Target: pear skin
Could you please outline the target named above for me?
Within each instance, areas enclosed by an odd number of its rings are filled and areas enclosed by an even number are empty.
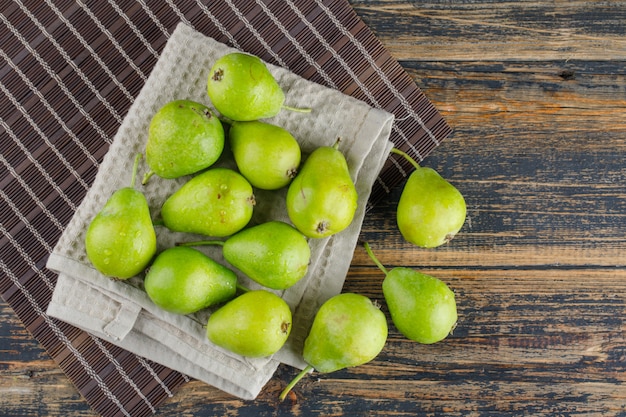
[[[289,218],[296,228],[306,236],[312,238],[323,238],[340,232],[349,226],[353,219],[357,208],[358,196],[355,186],[351,178],[345,156],[337,149],[338,142],[333,146],[319,147],[311,153],[304,163],[299,173],[289,186],[286,198],[286,204]]]
[[[94,267],[104,275],[118,279],[127,279],[141,273],[149,264],[156,252],[156,236],[147,200],[143,194],[134,188],[137,168],[140,154],[135,161],[131,186],[122,188],[114,192],[101,210],[89,224],[85,239],[85,245],[87,256]]]
[[[223,246],[223,255],[226,260],[253,280],[266,287],[277,290],[287,289],[304,277],[307,272],[311,255],[310,248],[306,239],[300,232],[287,223],[276,221],[270,221],[243,230],[227,239]]]
[[[292,316],[290,308],[284,300],[271,292],[264,290],[247,291],[227,303],[211,314],[207,323],[207,338],[213,343],[237,354],[248,357],[266,357],[274,354],[284,345],[291,331],[292,323]]]
[[[235,52],[224,55],[215,62],[210,71],[207,83],[207,93],[216,109],[226,118],[236,121],[248,121],[272,117],[276,115],[282,108],[285,98],[284,93],[279,85],[264,63],[258,57],[245,53]]]
[[[426,167],[421,167],[412,173],[406,183],[397,205],[397,225],[402,235],[407,241],[424,248],[432,248],[440,246],[452,240],[464,224],[466,216],[466,203],[461,193],[454,186],[444,179],[433,169]]]
[[[364,364],[372,360],[381,352],[385,345],[388,333],[387,320],[383,312],[366,297],[362,295],[353,293],[341,293],[329,299],[319,308],[304,344],[303,357],[308,365],[287,386],[278,397],[281,401],[302,377],[313,370],[324,373],[332,372],[345,368]]]
[[[229,140],[235,161],[239,170],[249,181],[254,187],[265,190],[275,190],[287,186],[296,175],[301,161],[301,151],[298,143],[291,133],[279,126],[257,121],[249,121],[245,122],[233,122],[229,130]]]
[[[404,267],[395,267],[388,272],[383,282],[383,293],[393,322],[396,327],[405,337],[423,344],[433,344],[446,338],[457,324],[457,312],[454,292],[442,281],[432,276]]]
[[[432,168],[421,167],[405,153],[394,148],[392,151],[405,157],[415,166],[415,170],[408,178],[398,202],[397,211],[397,225],[404,239],[417,246],[425,248],[434,248],[442,245],[453,239],[463,226],[466,218],[466,202],[460,191],[446,180]]]
[[[251,219],[255,202],[252,186],[242,175],[233,170],[226,168],[212,168],[192,178],[166,200],[161,208],[161,216],[166,227],[173,231],[199,234],[216,237],[222,237],[231,235],[243,229]]]
[[[393,322],[397,329],[408,339],[424,344],[430,344],[438,342],[446,338],[456,326],[458,317],[454,292],[442,281],[434,277],[406,267],[398,267],[388,270],[379,262],[368,243],[364,243],[365,248],[369,256],[385,275],[382,286],[384,296]]]
[[[196,249],[185,247],[171,247],[160,253],[155,259],[146,275],[144,282],[147,294],[155,304],[167,311],[179,314],[189,314],[231,299],[235,296],[237,285],[237,276],[233,271],[215,261]]]
[[[190,100],[175,100],[164,105],[153,117],[150,122],[146,147],[146,159],[151,171],[143,179],[144,184],[153,173],[163,178],[171,179],[195,173],[211,166],[219,159],[224,148],[225,136],[222,124],[213,111],[204,105]]]
[[[304,345],[303,356],[306,362],[312,366],[319,372],[326,373],[349,367],[357,366],[369,362],[377,356],[385,345],[387,336],[387,322],[383,312],[366,297],[360,294],[344,293],[332,297],[324,303],[315,316],[313,324]]]

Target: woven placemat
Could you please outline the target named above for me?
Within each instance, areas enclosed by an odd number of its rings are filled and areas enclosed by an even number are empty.
[[[216,2],[189,1],[147,2],[143,0],[90,2],[88,6],[83,1],[17,0],[0,8],[0,140],[0,234],[0,295],[15,311],[21,321],[60,366],[94,410],[104,416],[144,416],[154,413],[159,404],[190,379],[186,376],[107,343],[45,314],[56,282],[56,275],[44,267],[49,254],[94,180],[98,167],[125,115],[149,75],[172,31],[180,21],[219,41],[254,54],[309,79],[365,101],[369,105],[394,113],[397,119],[390,138],[396,146],[422,161],[450,132],[449,126],[411,79],[362,22],[346,0],[228,0]],[[403,180],[410,168],[404,160],[390,157],[375,185],[370,203],[374,202]]]

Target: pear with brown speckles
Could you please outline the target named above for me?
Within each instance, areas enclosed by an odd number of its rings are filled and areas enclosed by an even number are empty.
[[[289,186],[286,198],[287,211],[290,219],[297,229],[309,238],[321,238],[341,232],[351,224],[357,209],[358,195],[350,175],[346,158],[338,149],[339,141],[333,146],[327,146],[319,147],[311,153],[304,163],[300,171]]]
[[[203,104],[188,100],[174,100],[162,106],[152,118],[149,127],[146,148],[146,160],[151,170],[144,177],[143,181],[144,185],[153,174],[169,179],[176,178],[198,172],[211,166],[218,160],[222,153],[224,147],[225,137],[223,126],[212,110]]]
[[[227,168],[212,168],[192,178],[166,200],[162,206],[161,215],[165,226],[173,231],[199,234],[216,237],[222,237],[232,235],[245,227],[251,219],[255,202],[252,186],[242,175],[235,171]]]

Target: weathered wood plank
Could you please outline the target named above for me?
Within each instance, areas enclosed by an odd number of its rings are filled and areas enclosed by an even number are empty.
[[[626,40],[623,36],[626,17],[625,2],[607,2],[573,1],[552,3],[531,1],[510,2],[498,3],[495,7],[493,2],[470,2],[420,3],[397,1],[351,1],[351,4],[382,41],[393,56],[400,60],[440,61],[444,60],[467,61],[496,61],[501,62],[523,60],[534,61],[591,60],[623,60],[626,55]]]
[[[58,366],[47,354],[24,327],[12,310],[3,300],[0,304],[0,363],[0,415],[7,416],[70,416],[91,417],[96,415]]]

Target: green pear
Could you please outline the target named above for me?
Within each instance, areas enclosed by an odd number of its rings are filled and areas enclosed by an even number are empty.
[[[262,60],[253,55],[239,52],[233,52],[220,57],[211,68],[207,83],[207,93],[216,109],[226,118],[236,121],[248,121],[272,117],[279,113],[283,108],[295,111],[307,112],[311,109],[299,109],[284,105],[285,96],[283,91]]]
[[[192,174],[209,167],[215,163],[221,155],[224,147],[225,135],[221,122],[208,107],[196,102],[188,100],[175,100],[166,104],[152,117],[149,127],[146,149],[146,158],[151,171],[146,174],[143,181],[145,184],[152,174],[156,174],[161,177],[170,179]]]
[[[196,249],[185,247],[171,247],[160,253],[155,259],[145,277],[144,283],[147,294],[156,305],[168,311],[180,314],[189,314],[228,300],[234,297],[237,289],[237,276],[233,271],[215,261]]]
[[[259,224],[243,230],[230,237],[225,241],[203,241],[180,243],[180,246],[222,245],[225,260],[256,282],[268,288],[282,290],[289,288],[306,275],[310,261],[311,253],[307,240],[298,230],[286,223],[276,220]]]
[[[245,121],[260,119],[275,116],[282,108],[285,98],[284,92],[266,66],[258,57],[240,52],[235,52],[224,55],[215,62],[210,71],[207,84],[207,93],[216,109],[224,116],[232,120]]]
[[[326,301],[317,312],[308,336],[305,340],[303,351],[303,357],[308,365],[290,383],[279,396],[283,401],[287,394],[304,375],[314,370],[323,373],[333,372],[344,368],[357,366],[373,360],[381,351],[386,343],[388,331],[386,318],[383,312],[366,297],[360,294],[348,293],[343,293],[335,296]]]
[[[216,237],[222,237],[232,235],[245,227],[252,217],[255,201],[252,186],[242,175],[228,168],[211,168],[188,181],[165,201],[162,207],[161,214],[164,225],[172,231],[201,234]]]
[[[292,316],[290,308],[285,301],[276,295],[265,290],[257,290],[243,293],[211,314],[207,323],[207,337],[213,343],[239,355],[250,357],[265,357],[276,353],[285,343],[291,331],[292,323]]]
[[[140,273],[146,268],[157,251],[156,236],[147,200],[143,194],[134,188],[139,160],[142,154],[138,154],[134,162],[133,172],[130,186],[119,189],[112,194],[104,206],[91,222],[86,233],[85,242],[86,253],[89,260],[98,271],[107,276],[119,279],[127,279]]]
[[[382,286],[383,292],[393,323],[400,332],[409,339],[425,344],[431,344],[441,341],[451,333],[457,322],[457,312],[454,292],[442,281],[436,278],[405,267],[396,267],[388,271],[376,258],[368,244],[364,244],[368,254],[385,275]]]
[[[275,190],[288,185],[295,176],[299,167],[301,159],[301,151],[298,143],[291,133],[279,126],[257,121],[248,121],[244,122],[233,122],[229,130],[229,140],[235,161],[239,170],[255,188],[267,190]]]
[[[416,169],[409,177],[404,187],[397,206],[397,225],[404,238],[409,242],[424,248],[432,248],[440,246],[452,240],[464,224],[466,216],[466,205],[463,195],[451,184],[443,178],[433,169],[419,166],[410,156],[394,147],[393,152],[402,155],[414,165]]]
[[[304,235],[290,225],[280,221],[269,221],[241,231],[228,239],[224,242],[223,251],[224,258],[232,265],[240,270],[253,280],[266,287],[277,290],[282,290],[290,287],[304,277],[307,272],[311,254],[310,247]]]
[[[286,197],[286,203],[288,215],[292,223],[306,236],[312,238],[320,238],[336,234],[349,226],[353,219],[357,208],[358,196],[355,186],[351,178],[345,157],[338,149],[339,140],[332,146],[325,146],[315,149],[305,161],[300,171],[289,186]]]

